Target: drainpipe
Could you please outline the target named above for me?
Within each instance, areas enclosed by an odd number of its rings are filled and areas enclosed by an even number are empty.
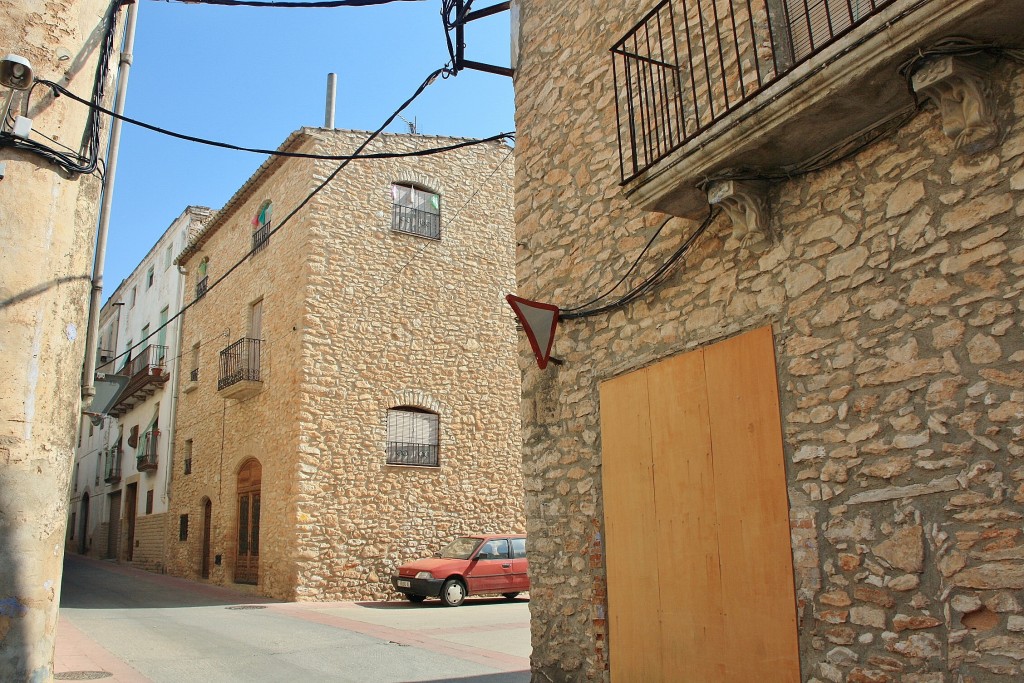
[[[113,117],[111,124],[111,132],[104,176],[98,228],[97,232],[86,340],[86,352],[82,383],[82,409],[88,408],[96,394],[95,380],[99,319],[102,301],[103,276],[107,239],[120,142],[121,120]],[[128,7],[123,46],[120,56],[116,97],[113,111],[119,115],[123,114],[133,49],[137,14],[137,2],[132,2]]]

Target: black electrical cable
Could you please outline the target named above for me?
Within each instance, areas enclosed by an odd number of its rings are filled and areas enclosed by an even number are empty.
[[[207,294],[227,278],[270,239],[273,235],[279,231],[354,159],[388,126],[430,85],[440,76],[444,78],[452,73],[449,65],[433,71],[421,84],[412,95],[387,118],[384,123],[369,135],[358,147],[352,156],[341,161],[337,168],[316,187],[270,231],[260,245],[253,247],[216,280],[209,284],[203,295]],[[155,336],[163,329],[180,317],[203,297],[196,297],[143,339],[109,361],[113,363],[123,357],[130,356],[131,351],[142,346],[145,342]]]
[[[592,309],[580,311],[574,308],[571,313],[559,314],[559,319],[567,320],[587,317],[604,313],[625,306],[641,296],[657,284],[676,262],[686,254],[697,240],[708,228],[713,222],[718,213],[718,209],[712,208],[702,223],[664,263],[642,283],[631,290],[618,299],[608,304]]]
[[[567,313],[577,311],[585,308],[611,295],[629,276],[638,266],[643,257],[666,226],[675,216],[669,216],[666,220],[662,222],[623,276],[610,288],[602,294],[584,303],[574,307],[562,309],[562,312]]]
[[[427,156],[504,139],[514,139],[514,132],[504,132],[482,139],[469,140],[454,144],[410,152],[392,153],[375,153],[363,155],[326,155],[246,147],[229,143],[211,140],[176,132],[116,113],[86,100],[57,83],[40,79],[37,83],[49,87],[58,95],[64,95],[108,115],[126,122],[154,132],[190,142],[231,150],[283,157],[343,161],[358,159],[382,159]]]

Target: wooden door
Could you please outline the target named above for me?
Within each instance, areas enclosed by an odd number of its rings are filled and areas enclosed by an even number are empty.
[[[121,514],[121,491],[117,491],[109,494],[108,529],[107,550],[107,559],[118,559],[119,555],[120,538],[121,530],[120,518]]]
[[[135,525],[137,510],[137,484],[129,484],[126,488],[125,515],[127,533],[125,555],[125,561],[130,563],[133,559]]]
[[[208,498],[204,505],[202,543],[201,572],[201,578],[208,579],[210,575],[211,534],[212,518],[212,503]]]
[[[774,349],[770,328],[766,327],[603,383],[600,388],[611,680],[616,681],[663,681],[732,683],[800,681],[795,599]]]
[[[261,497],[261,467],[257,460],[250,460],[243,465],[238,475],[237,500],[236,551],[234,579],[235,583],[258,584],[258,573],[260,536],[259,536]]]

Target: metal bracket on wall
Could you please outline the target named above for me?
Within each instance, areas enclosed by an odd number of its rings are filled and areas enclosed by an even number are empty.
[[[444,5],[443,16],[447,37],[449,52],[452,59],[453,69],[456,74],[463,69],[470,69],[512,77],[514,73],[514,69],[474,61],[465,59],[465,26],[469,23],[502,12],[510,10],[511,2],[504,2],[471,12],[472,0],[451,0]]]

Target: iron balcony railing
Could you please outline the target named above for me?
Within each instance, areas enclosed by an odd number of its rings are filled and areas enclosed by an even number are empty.
[[[108,483],[115,483],[121,480],[121,465],[122,447],[120,445],[109,448],[105,453],[104,481]]]
[[[167,353],[167,346],[161,345],[149,345],[143,349],[125,365],[121,373],[131,377],[142,373],[154,375],[162,374]]]
[[[205,276],[196,283],[195,294],[196,299],[200,298],[206,294],[208,288],[209,276]]]
[[[218,390],[228,387],[241,381],[261,381],[260,360],[261,340],[246,337],[238,340],[220,352]]]
[[[189,380],[192,382],[197,382],[199,378],[199,368],[193,368],[189,374]]]
[[[438,455],[439,449],[438,445],[396,442],[387,442],[387,464],[429,466],[438,466],[439,462]]]
[[[393,213],[392,230],[409,233],[433,239],[440,239],[440,214],[397,204],[393,204]]]
[[[252,234],[252,254],[260,251],[265,247],[269,240],[271,229],[270,223],[266,223],[258,227]]]
[[[751,100],[771,85],[895,0],[663,0],[612,47],[621,178],[625,184]]]
[[[146,432],[142,438],[140,447],[137,452],[137,471],[145,471],[156,470],[158,465],[158,457],[157,450],[160,433],[159,429],[153,429]]]

